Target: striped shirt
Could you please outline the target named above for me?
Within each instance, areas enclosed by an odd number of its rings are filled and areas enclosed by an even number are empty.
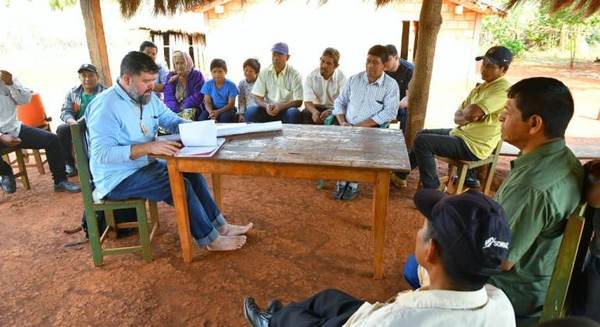
[[[333,115],[345,114],[346,120],[350,124],[355,125],[364,121],[370,119],[381,125],[395,119],[399,106],[399,89],[396,81],[386,74],[382,74],[380,78],[374,82],[369,84],[366,72],[362,72],[350,77],[339,96],[335,99]]]

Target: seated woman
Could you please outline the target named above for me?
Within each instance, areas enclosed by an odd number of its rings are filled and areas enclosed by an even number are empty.
[[[193,67],[192,57],[186,52],[174,51],[172,60],[174,72],[170,72],[167,76],[167,83],[164,88],[164,102],[170,109],[184,119],[195,120],[197,113],[203,109],[203,97],[201,90],[204,83],[204,79],[202,73]]]

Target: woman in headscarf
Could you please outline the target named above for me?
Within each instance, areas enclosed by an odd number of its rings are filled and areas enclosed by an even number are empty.
[[[164,88],[164,102],[171,110],[183,118],[191,120],[195,120],[198,112],[203,109],[203,95],[201,91],[204,80],[202,73],[193,67],[193,62],[191,56],[186,51],[173,51],[172,63],[174,71],[169,73],[167,77],[167,83]]]

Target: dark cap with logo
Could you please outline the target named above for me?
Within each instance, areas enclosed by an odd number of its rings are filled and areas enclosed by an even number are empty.
[[[512,52],[508,48],[501,46],[494,46],[487,50],[486,55],[475,57],[476,61],[479,61],[483,59],[487,59],[493,64],[501,66],[511,65],[509,64],[512,62],[513,56]]]
[[[86,71],[92,72],[98,74],[97,69],[94,65],[90,64],[83,64],[79,67],[78,72],[79,73]]]
[[[500,272],[499,265],[508,257],[510,238],[510,230],[506,216],[502,208],[498,203],[479,192],[470,190],[460,195],[451,196],[434,189],[423,189],[415,194],[414,201],[419,211],[426,217],[434,232],[433,238],[455,265],[455,270],[469,275],[489,276]]]

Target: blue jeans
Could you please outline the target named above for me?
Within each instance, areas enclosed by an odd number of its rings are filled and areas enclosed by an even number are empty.
[[[225,123],[238,122],[237,115],[237,111],[235,108],[233,109],[220,114],[219,115],[216,121],[220,123]],[[204,110],[198,115],[198,121],[202,121],[210,119],[209,118],[209,116],[208,111]]]
[[[295,124],[299,124],[301,121],[301,113],[297,108],[293,107],[280,111],[277,116],[271,116],[266,112],[266,108],[258,106],[249,106],[244,115],[246,122],[258,123],[265,122],[281,120],[284,123]]]
[[[201,174],[185,173],[184,179],[191,233],[201,247],[209,244],[219,236],[218,228],[224,225],[226,222],[208,190],[208,186]],[[162,201],[172,206],[173,202],[166,162],[161,160],[153,162],[139,170],[125,179],[112,190],[105,198],[112,200],[124,200],[134,198],[143,198],[154,201]]]

